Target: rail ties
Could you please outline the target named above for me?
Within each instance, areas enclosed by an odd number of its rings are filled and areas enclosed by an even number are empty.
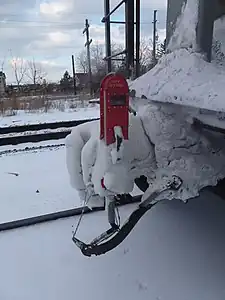
[[[23,143],[34,143],[49,140],[56,140],[65,138],[71,132],[69,129],[68,131],[58,132],[53,132],[40,134],[28,135],[20,136],[16,136],[10,137],[0,138],[0,146],[13,145],[15,145]]]
[[[44,141],[49,140],[57,140],[65,138],[69,133],[70,135],[71,130],[64,130],[66,131],[53,132],[43,133],[37,134],[21,135],[9,136],[0,138],[0,146],[11,145],[15,145],[23,143],[32,143]],[[46,129],[53,129],[73,127],[77,126],[81,124],[93,121],[99,120],[99,117],[94,119],[76,120],[72,121],[60,122],[50,123],[36,124],[19,126],[11,127],[4,127],[0,128],[0,134],[19,133],[30,131],[38,131]]]
[[[50,129],[65,128],[74,127],[87,122],[92,121],[99,120],[99,118],[96,118],[92,119],[87,119],[67,121],[59,122],[46,123],[36,124],[25,125],[17,126],[4,127],[0,127],[0,134],[19,133],[29,131],[37,131],[41,130]]]

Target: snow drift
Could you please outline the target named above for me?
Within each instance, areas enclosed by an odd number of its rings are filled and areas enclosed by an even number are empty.
[[[130,128],[129,132],[130,138],[128,141],[124,141],[122,160],[114,165],[113,161],[112,150],[115,145],[106,146],[103,141],[99,141],[99,126],[98,122],[86,123],[79,127],[74,128],[72,132],[66,139],[67,151],[67,163],[72,185],[84,195],[87,186],[93,185],[94,192],[102,197],[106,196],[106,191],[102,188],[101,179],[104,178],[106,189],[114,194],[129,193],[133,191],[133,180],[141,175],[146,176],[150,185],[148,193],[166,176],[177,175],[183,179],[184,183],[182,188],[178,192],[174,192],[167,195],[168,200],[176,198],[185,201],[198,195],[200,190],[206,186],[212,185],[216,185],[218,180],[225,177],[225,145],[221,143],[221,138],[220,134],[200,132],[194,129],[188,120],[187,115],[182,106],[177,106],[176,109],[170,104],[158,104],[148,105],[139,110],[139,116],[130,116]]]
[[[202,108],[212,110],[225,111],[224,100],[224,87],[225,69],[224,67],[213,62],[211,63],[206,62],[201,54],[192,52],[192,49],[179,49],[163,57],[160,61],[153,69],[136,80],[130,85],[130,89],[135,89],[137,97],[145,96],[147,99],[164,102],[169,102],[177,104],[189,105],[198,108]]]
[[[80,197],[84,199],[86,187],[93,185],[94,191],[97,194],[101,196],[105,196],[105,191],[102,187],[101,180],[104,176],[104,183],[108,190],[112,191],[116,194],[133,192],[134,179],[144,173],[148,174],[151,179],[151,175],[156,166],[154,151],[153,146],[149,141],[149,137],[144,132],[141,119],[130,115],[129,140],[123,142],[123,149],[121,157],[121,163],[114,164],[114,149],[115,145],[106,146],[103,140],[99,140],[99,122],[97,121],[86,123],[76,127],[72,130],[71,134],[66,137],[66,159],[71,185],[80,192]]]
[[[136,99],[145,98],[141,103],[146,105],[139,110],[145,129],[151,140],[155,145],[155,152],[157,164],[157,173],[171,173],[179,175],[184,181],[184,187],[177,196],[184,200],[198,195],[200,189],[208,185],[215,185],[219,179],[225,177],[224,148],[221,135],[202,132],[197,132],[190,123],[193,116],[204,113],[203,109],[225,112],[224,97],[225,57],[223,52],[225,43],[224,17],[215,22],[212,55],[213,59],[211,63],[206,62],[202,53],[197,53],[196,36],[197,14],[197,0],[188,0],[182,11],[182,16],[178,19],[176,29],[169,45],[170,53],[164,56],[154,68],[130,84],[130,89],[135,90]],[[218,123],[215,115],[210,119]],[[189,106],[190,108],[179,106],[179,104]],[[190,107],[196,107],[196,111]]]
[[[155,67],[151,70],[131,83],[128,87],[136,91],[136,97],[145,96],[147,99],[178,104],[190,105],[194,107],[225,112],[224,97],[225,59],[223,51],[225,48],[225,32],[224,28],[225,22],[224,18],[217,20],[214,27],[213,53],[213,59],[211,63],[204,60],[204,55],[196,52],[195,37],[197,14],[192,12],[196,11],[196,0],[189,0],[186,7],[183,11],[183,14],[178,21],[178,26],[169,44],[169,48],[172,52],[163,56]],[[218,49],[218,43],[220,48],[215,51],[215,45]]]
[[[225,177],[225,144],[220,142],[224,139],[220,134],[201,131],[196,130],[189,121],[191,115],[180,106],[167,105],[158,103],[160,104],[149,105],[138,112],[141,118],[146,132],[154,146],[154,150],[157,167],[155,171],[156,179],[151,183],[154,185],[165,176],[178,175],[183,179],[183,187],[178,192],[167,195],[168,199],[178,198],[184,200],[198,196],[201,189],[207,186],[213,186],[217,184],[218,180]],[[151,192],[152,187],[151,185],[148,192]]]

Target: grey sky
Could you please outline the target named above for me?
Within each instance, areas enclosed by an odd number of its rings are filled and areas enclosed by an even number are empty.
[[[11,56],[26,59],[31,59],[34,57],[37,62],[41,62],[44,68],[48,74],[47,79],[50,81],[55,81],[60,79],[65,69],[71,70],[71,54],[76,54],[84,48],[85,39],[82,33],[85,18],[88,18],[91,25],[90,30],[91,38],[95,41],[104,42],[104,26],[100,21],[103,15],[103,0],[51,0],[47,1],[41,0],[1,0],[0,23],[0,38],[1,42],[0,55],[0,62],[5,61],[4,70],[6,73],[8,82],[13,82],[14,78],[10,62]],[[158,9],[158,26],[159,34],[163,39],[165,35],[166,0],[141,0],[142,36],[152,36],[152,18],[154,9]],[[120,26],[112,25],[112,35],[114,40],[118,42],[124,41],[123,31]],[[113,17],[118,20],[124,18],[122,7]],[[111,7],[115,6],[120,0],[111,0]]]

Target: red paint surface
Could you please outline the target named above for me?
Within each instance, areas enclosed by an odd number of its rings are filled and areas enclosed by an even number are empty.
[[[109,73],[103,80],[101,84],[100,93],[100,139],[105,139],[106,145],[109,145],[115,142],[114,129],[112,129],[116,126],[121,126],[123,134],[125,140],[129,139],[128,138],[129,116],[129,90],[128,85],[126,80],[123,76],[113,73]]]

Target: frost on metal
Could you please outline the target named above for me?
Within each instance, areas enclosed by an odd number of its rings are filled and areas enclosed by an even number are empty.
[[[206,62],[201,54],[194,52],[194,47],[196,39],[197,1],[189,0],[183,9],[181,17],[178,21],[173,40],[171,42],[172,52],[164,56],[153,69],[134,81],[129,83],[130,89],[135,91],[135,95],[132,95],[132,104],[137,112],[137,117],[130,116],[129,141],[123,141],[123,147],[121,153],[112,152],[112,146],[107,147],[103,142],[98,140],[98,131],[86,134],[88,146],[77,146],[75,139],[71,138],[74,144],[74,152],[86,149],[81,164],[77,163],[79,168],[69,173],[76,175],[80,169],[85,173],[73,176],[74,180],[79,177],[80,190],[87,184],[87,178],[91,178],[96,193],[103,196],[105,192],[101,185],[101,178],[105,176],[107,189],[115,192],[126,193],[131,191],[133,179],[141,175],[146,175],[150,184],[148,194],[163,179],[172,175],[177,175],[183,179],[183,187],[178,191],[166,195],[167,199],[177,198],[185,201],[198,195],[200,190],[204,187],[217,184],[218,180],[225,177],[225,144],[221,142],[221,134],[197,131],[192,125],[194,116],[199,116],[202,109],[214,110],[225,113],[224,98],[224,88],[225,66],[221,57],[225,45],[223,35],[223,20],[216,21],[214,33],[214,40],[218,42],[214,48],[214,56],[211,63]],[[215,116],[202,115],[210,122],[219,123]],[[84,125],[88,133],[90,132],[89,126],[97,127],[96,123]],[[68,152],[68,157],[72,155],[73,151]],[[73,155],[79,159],[79,153]],[[123,158],[118,163],[118,157]],[[77,134],[75,129],[72,135]],[[89,177],[84,175],[89,173]]]
[[[206,62],[200,53],[193,52],[193,49],[188,48],[182,48],[174,50],[173,52],[163,56],[155,67],[148,72],[131,83],[129,88],[136,91],[136,97],[144,96],[146,99],[187,105],[194,107],[225,112],[224,99],[225,60],[224,55],[225,43],[224,18],[215,21],[213,51],[213,59],[211,63]]]
[[[187,117],[192,117],[182,106],[174,106],[170,104],[166,105],[161,103],[153,105],[148,105],[140,112],[144,127],[146,132],[154,146],[154,151],[157,164],[155,172],[156,178],[151,181],[150,190],[152,189],[152,185],[156,185],[166,176],[177,175],[183,179],[183,187],[177,192],[172,192],[165,197],[168,199],[178,198],[185,201],[190,198],[198,196],[201,189],[207,186],[216,185],[218,180],[225,177],[225,145],[221,143],[221,135],[210,133],[206,133],[198,131],[194,128]]]
[[[139,109],[139,117],[130,116],[130,139],[124,142],[123,159],[115,164],[111,154],[113,145],[106,146],[103,141],[98,140],[98,124],[95,122],[82,125],[82,131],[76,127],[68,140],[73,141],[70,145],[71,149],[67,147],[67,158],[71,179],[75,188],[80,190],[85,190],[85,186],[91,181],[94,186],[95,193],[103,197],[109,191],[115,194],[120,193],[128,193],[132,191],[134,178],[144,174],[150,183],[149,192],[164,178],[173,175],[177,175],[183,179],[183,187],[177,192],[172,192],[165,196],[169,199],[177,198],[185,201],[190,198],[196,197],[201,189],[209,185],[215,185],[219,179],[225,177],[225,145],[221,144],[221,137],[216,134],[203,134],[195,130],[189,122],[187,116],[192,117],[181,106],[175,108],[171,105],[159,104],[149,104]],[[82,132],[86,132],[86,144],[82,148],[78,143],[78,139],[71,136],[76,137]],[[101,178],[104,178],[104,183],[108,191],[105,191],[101,184]]]
[[[196,30],[198,18],[198,12],[199,0],[187,0],[187,2],[183,4],[183,5],[180,17],[177,20],[176,24],[176,28],[172,36],[168,45],[168,49],[169,51],[173,51],[182,48],[191,48],[196,49]]]

